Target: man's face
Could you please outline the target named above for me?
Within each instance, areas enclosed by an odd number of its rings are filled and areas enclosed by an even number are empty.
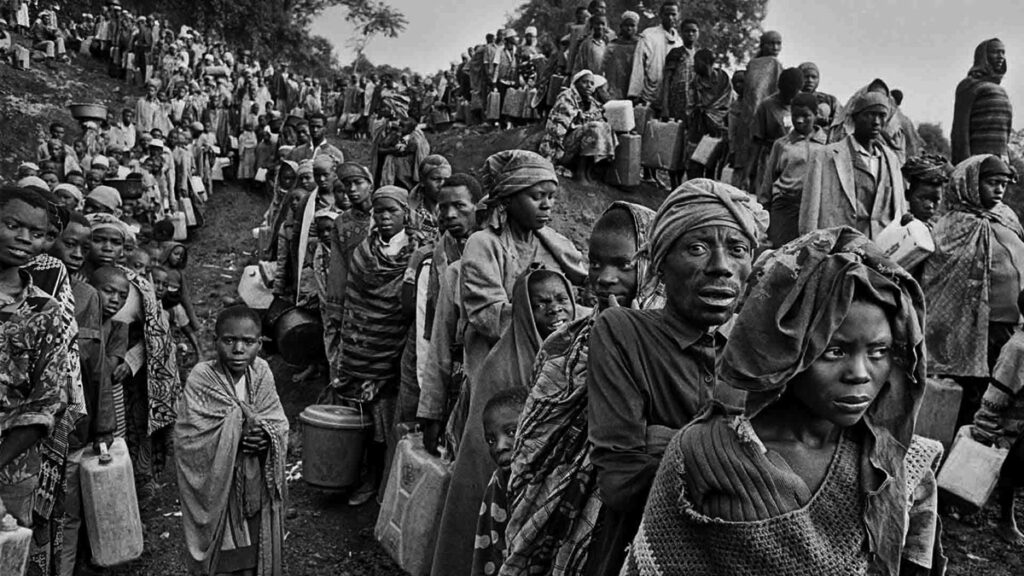
[[[668,300],[666,307],[695,327],[703,329],[722,325],[731,318],[751,270],[752,262],[752,248],[750,240],[739,230],[725,226],[707,226],[684,233],[672,246],[661,267],[661,271]]]
[[[591,18],[591,29],[595,38],[603,37],[605,35],[605,31],[607,27],[607,20],[603,17],[596,16]]]
[[[695,23],[689,22],[682,27],[681,35],[684,45],[691,48],[696,42],[699,37],[699,28]]]
[[[667,30],[675,29],[679,21],[679,10],[678,6],[672,5],[666,5],[661,10],[660,14],[662,27]]]
[[[325,135],[325,121],[321,118],[314,118],[309,123],[310,134],[314,142],[318,142],[322,141]]]
[[[41,252],[47,240],[47,235],[49,224],[47,213],[44,209],[35,207],[21,200],[16,199],[10,201],[0,211],[0,264],[4,269],[23,266],[32,258]]]
[[[877,108],[873,109],[864,110],[854,115],[854,134],[857,139],[862,140],[871,140],[876,139],[881,136],[882,127],[886,119],[887,115],[885,111]]]
[[[802,90],[807,93],[811,93],[815,92],[819,84],[819,74],[817,70],[811,68],[803,69],[804,82]]]
[[[620,28],[620,37],[624,40],[630,40],[634,38],[636,34],[637,30],[637,24],[631,20],[626,20],[621,23]]]
[[[1005,74],[1007,71],[1007,63],[1005,55],[1005,45],[1001,42],[990,42],[987,48],[987,59],[994,72],[998,74]]]

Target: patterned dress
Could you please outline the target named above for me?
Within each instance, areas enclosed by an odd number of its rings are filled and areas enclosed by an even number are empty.
[[[543,139],[540,145],[539,152],[553,162],[568,164],[580,157],[592,157],[597,161],[608,160],[614,158],[617,139],[605,117],[603,108],[593,99],[584,100],[574,85],[562,91],[549,115]]]

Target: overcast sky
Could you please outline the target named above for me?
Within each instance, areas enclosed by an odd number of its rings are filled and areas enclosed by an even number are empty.
[[[951,122],[955,87],[971,66],[974,48],[983,40],[996,36],[1007,42],[1008,73],[1003,83],[1011,94],[1016,112],[1014,126],[1024,128],[1024,0],[827,0],[770,0],[764,28],[779,30],[785,39],[781,60],[789,67],[811,59],[819,64],[822,74],[821,89],[834,94],[844,102],[853,92],[877,76],[886,80],[892,88],[900,88],[907,94],[902,108],[916,121],[938,121],[948,131]],[[406,14],[411,24],[399,39],[375,38],[366,52],[371,61],[431,73],[450,64],[463,49],[482,40],[484,34],[501,26],[516,4],[507,0],[387,0]],[[345,25],[343,8],[326,11],[315,23],[314,32],[333,41],[342,62],[349,62],[354,55],[344,42],[352,30]]]

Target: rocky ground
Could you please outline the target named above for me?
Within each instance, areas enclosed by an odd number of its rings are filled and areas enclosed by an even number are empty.
[[[289,483],[285,553],[286,574],[366,576],[403,574],[375,542],[372,532],[378,509],[374,503],[354,509],[347,506],[345,496],[313,489],[297,477]],[[117,107],[134,100],[133,91],[107,77],[104,68],[89,59],[70,66],[39,67],[25,74],[0,64],[0,175],[11,176],[18,160],[33,157],[39,130],[54,119],[73,125],[65,106],[76,101],[102,101]],[[215,312],[236,299],[236,288],[242,267],[253,262],[251,232],[269,200],[233,186],[218,186],[207,207],[207,225],[190,244],[190,270],[205,343],[210,340]],[[983,575],[1006,576],[1024,574],[1024,555],[994,538],[995,509],[991,508],[962,521],[944,517],[944,548],[950,559],[951,576]],[[187,574],[182,559],[182,533],[173,472],[166,470],[161,480],[164,486],[156,498],[144,505],[146,552],[130,565],[106,571],[113,576],[174,576]],[[655,207],[664,199],[664,192],[647,187],[627,192],[601,186],[583,188],[567,181],[563,187],[553,225],[583,248],[594,220],[612,200],[625,199]],[[450,157],[457,171],[473,171],[489,153],[505,149],[530,146],[538,140],[537,130],[472,128],[430,136],[435,150]],[[297,415],[308,405],[314,403],[325,382],[291,384],[292,368],[271,356],[279,391],[293,429],[288,469],[300,470],[302,452]],[[341,145],[350,159],[368,161],[367,144],[346,142]],[[1007,198],[1014,206],[1024,200],[1019,188]]]

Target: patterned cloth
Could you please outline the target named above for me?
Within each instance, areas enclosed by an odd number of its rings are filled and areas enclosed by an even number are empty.
[[[194,572],[206,574],[226,572],[224,564],[235,551],[255,548],[255,573],[260,576],[278,576],[282,575],[283,504],[287,491],[285,471],[289,425],[276,391],[272,372],[264,359],[256,358],[245,374],[245,393],[243,399],[238,397],[235,384],[218,361],[201,362],[193,370],[177,408],[180,415],[174,429],[177,473],[189,566]],[[271,442],[265,455],[244,454],[240,450],[242,436],[252,427],[262,428]],[[258,533],[252,533],[253,526],[258,526]]]
[[[850,228],[834,228],[813,232],[780,248],[753,268],[744,301],[724,351],[719,375],[722,382],[747,393],[745,415],[753,418],[784,395],[791,379],[807,370],[824,352],[858,296],[881,306],[890,318],[893,340],[893,368],[886,383],[856,429],[863,429],[861,469],[863,508],[862,519],[874,572],[897,573],[907,528],[906,506],[916,487],[903,483],[907,477],[904,462],[913,433],[914,419],[906,416],[916,412],[925,390],[924,295],[912,276],[888,259],[866,237]],[[689,441],[678,436],[671,452],[677,463]],[[652,505],[656,515],[663,511],[664,501]],[[692,442],[704,442],[698,432]],[[879,478],[893,478],[893,482],[881,483]],[[738,490],[738,499],[746,492]]]
[[[987,51],[990,44],[1001,43],[998,39],[989,39],[978,45],[974,54],[974,63],[966,78],[957,85],[953,123],[950,135],[952,150],[952,162],[959,163],[973,155],[992,154],[1005,157],[1008,153],[1008,145],[1013,119],[1012,105],[1005,89],[1000,85],[1003,75],[995,71],[988,62]]]
[[[502,576],[580,574],[585,566],[592,533],[600,508],[595,472],[590,461],[590,446],[588,441],[586,381],[590,334],[597,312],[593,316],[578,320],[552,335],[544,342],[538,354],[531,390],[517,432],[508,491],[512,506],[506,534],[508,554],[501,571]],[[654,211],[635,204],[615,201],[608,210],[627,209],[633,217],[638,246],[645,245]],[[663,294],[655,289],[655,293],[642,293],[633,306],[637,308],[657,308],[663,305]],[[642,253],[636,261],[637,279],[644,278],[649,263]]]
[[[689,119],[693,104],[691,86],[696,76],[693,59],[696,49],[679,46],[669,51],[666,57],[659,101],[661,115],[685,122]],[[731,83],[728,91],[731,96]]]
[[[477,525],[472,565],[470,576],[496,576],[502,567],[506,551],[506,530],[509,506],[507,488],[509,474],[507,469],[496,469],[493,474],[483,495]]]
[[[988,377],[990,373],[988,360],[989,296],[992,254],[992,245],[996,242],[994,228],[1000,225],[1019,238],[1024,238],[1024,231],[1014,211],[1001,202],[988,211],[981,206],[979,183],[981,165],[989,155],[970,157],[955,168],[950,185],[945,188],[943,203],[948,211],[939,217],[932,231],[936,247],[935,253],[925,262],[922,281],[930,312],[927,335],[930,370],[933,374],[973,377]]]
[[[579,157],[593,157],[598,161],[614,158],[617,139],[606,120],[603,107],[592,97],[585,101],[575,86],[571,86],[561,92],[549,115],[544,136],[539,149],[540,153],[552,161],[568,165]]]

